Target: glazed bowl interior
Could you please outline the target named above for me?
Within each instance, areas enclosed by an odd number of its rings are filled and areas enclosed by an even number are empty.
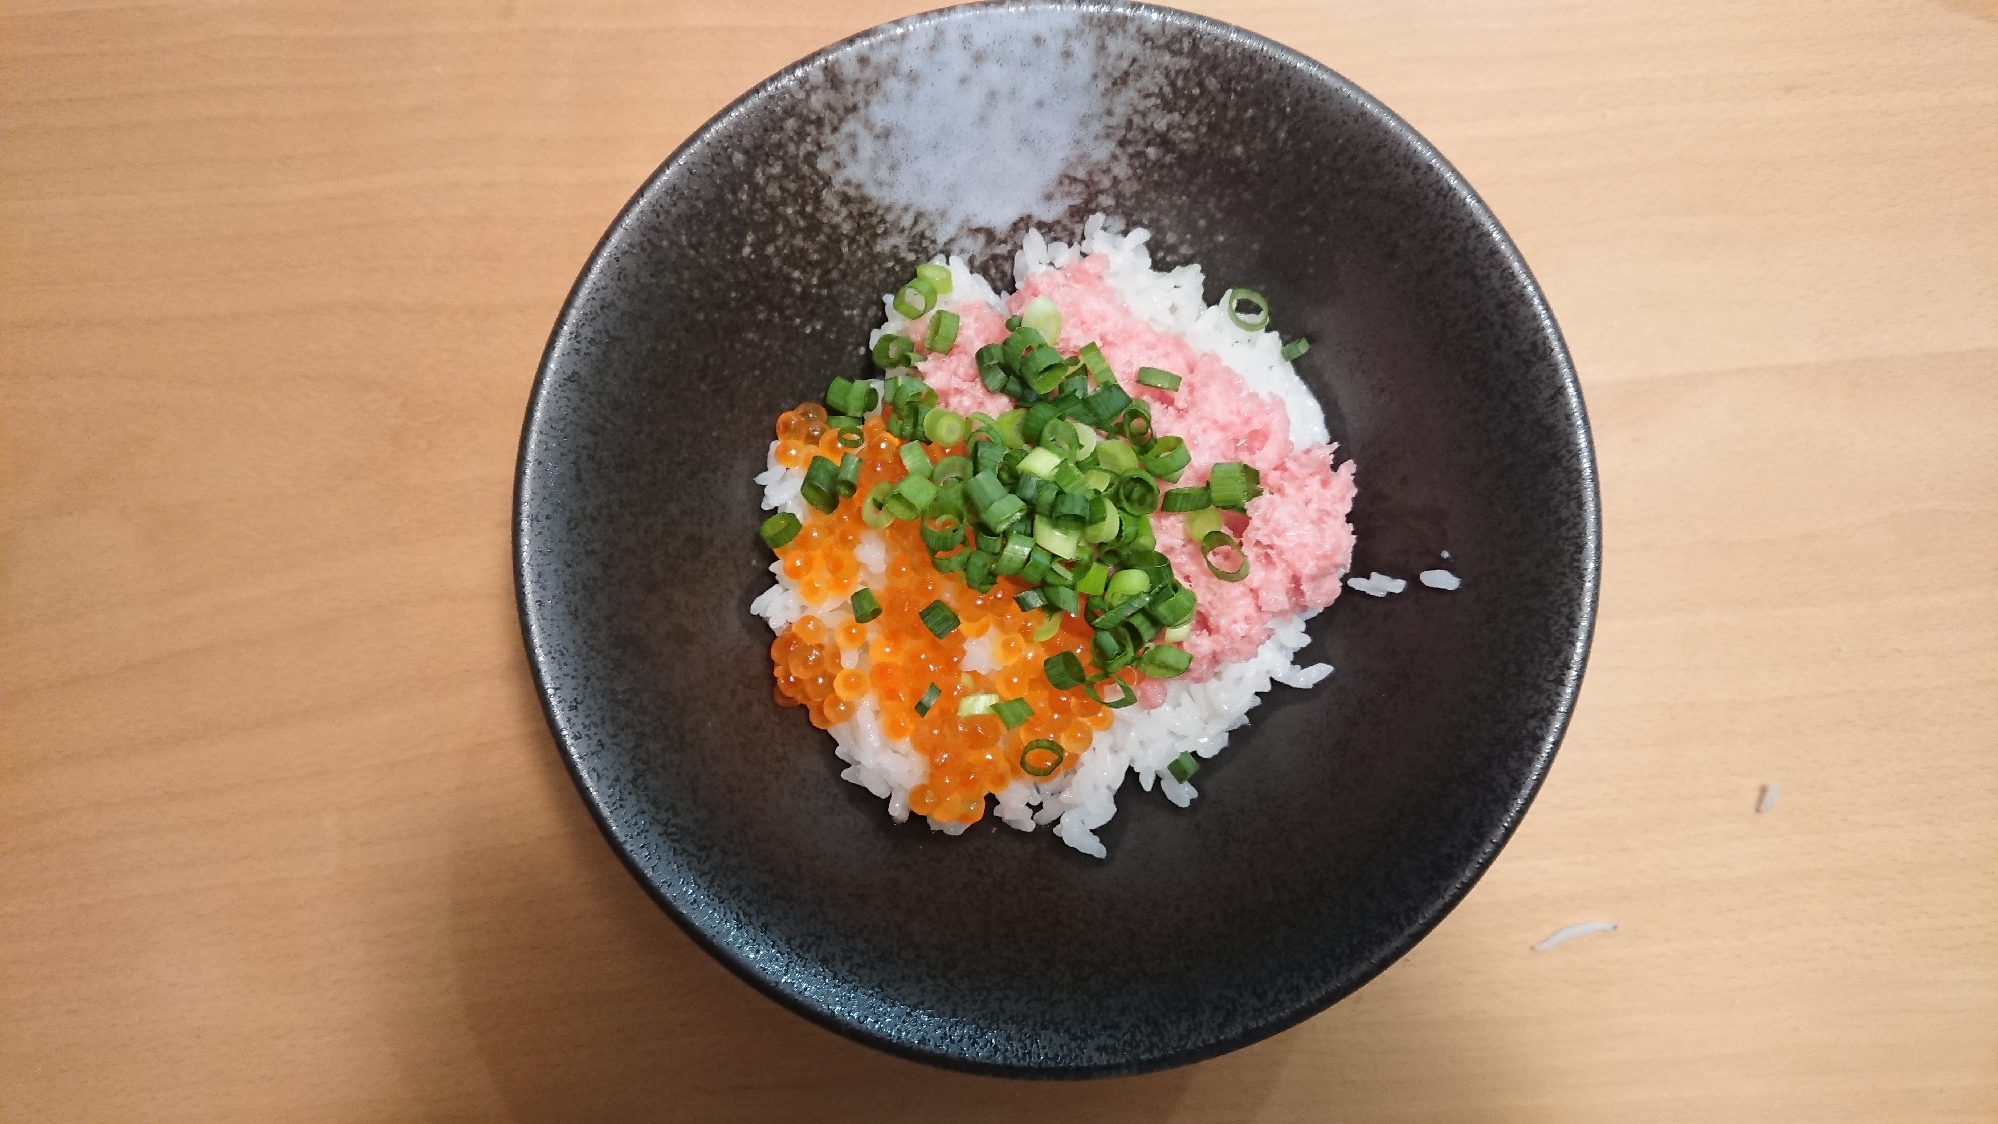
[[[1595,602],[1598,511],[1586,419],[1559,335],[1525,266],[1479,199],[1407,125],[1334,73],[1280,46],[1199,17],[1134,5],[1005,4],[947,10],[875,29],[786,69],[719,115],[669,159],[617,219],[579,280],[549,345],[523,435],[516,515],[518,587],[530,656],[555,737],[594,816],[638,879],[705,947],[761,990],[844,1034],[923,1060],[1006,1075],[1080,1076],[1145,1070],[1216,1055],[1318,1012],[1392,962],[1458,901],[1510,833],[1548,766],[1579,684]],[[869,374],[863,348],[887,290],[938,250],[962,253],[1002,291],[1012,288],[1010,251],[1030,226],[1070,240],[1094,211],[1149,229],[1155,266],[1203,265],[1210,300],[1235,283],[1261,290],[1285,333],[1312,340],[1297,370],[1322,402],[1341,457],[1358,461],[1357,573],[1453,568],[1464,588],[1373,599],[1349,591],[1314,621],[1301,662],[1330,661],[1337,673],[1305,692],[1277,687],[1197,780],[1200,798],[1184,811],[1126,781],[1102,862],[988,819],[957,839],[889,821],[881,801],[840,780],[830,738],[772,701],[767,628],[747,607],[770,582],[756,486],[778,412],[821,394],[832,376]]]

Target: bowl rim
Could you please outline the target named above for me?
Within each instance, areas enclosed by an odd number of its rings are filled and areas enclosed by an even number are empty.
[[[558,752],[605,841],[649,897],[704,951],[758,991],[799,1015],[843,1037],[903,1058],[961,1072],[1027,1079],[1087,1079],[1148,1073],[1208,1060],[1281,1033],[1322,1012],[1370,982],[1426,937],[1466,897],[1511,838],[1539,791],[1572,719],[1591,648],[1599,601],[1602,541],[1600,488],[1591,428],[1572,358],[1541,288],[1520,252],[1483,199],[1428,140],[1382,102],[1330,67],[1284,44],[1212,17],[1135,0],[991,0],[923,11],[859,31],[792,62],[737,97],[681,142],[630,197],[593,248],[552,325],[529,397],[517,452],[512,511],[512,538],[516,606],[535,690]],[[1513,795],[1498,830],[1470,857],[1446,892],[1424,904],[1416,921],[1371,957],[1349,981],[1239,1032],[1175,1050],[1112,1062],[1048,1066],[1018,1065],[927,1047],[856,1024],[760,974],[734,950],[697,925],[642,867],[605,811],[605,800],[582,766],[542,665],[543,637],[532,606],[527,505],[535,438],[547,411],[552,372],[562,363],[578,306],[600,283],[611,254],[683,159],[761,99],[828,61],[896,35],[971,13],[1052,10],[1141,18],[1203,34],[1259,52],[1346,97],[1431,168],[1492,244],[1528,300],[1540,334],[1547,338],[1562,404],[1572,412],[1579,464],[1582,506],[1582,604],[1557,691],[1557,713],[1534,749],[1524,784]]]

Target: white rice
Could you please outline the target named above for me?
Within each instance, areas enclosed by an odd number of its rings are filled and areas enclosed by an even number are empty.
[[[1392,577],[1376,571],[1366,578],[1351,578],[1347,580],[1347,586],[1359,592],[1378,598],[1403,592],[1407,587],[1406,580]]]
[[[1461,579],[1448,570],[1441,569],[1422,570],[1418,575],[1419,580],[1425,587],[1448,591],[1453,591],[1461,587]]]
[[[1534,951],[1547,951],[1578,937],[1600,932],[1618,932],[1618,924],[1610,921],[1592,921],[1561,928],[1532,946]]]
[[[1281,617],[1271,623],[1273,634],[1248,661],[1222,666],[1207,682],[1168,681],[1165,702],[1157,708],[1128,707],[1115,711],[1112,727],[1099,733],[1075,769],[1042,783],[1022,778],[995,796],[997,818],[1023,832],[1049,823],[1063,843],[1100,859],[1108,855],[1096,832],[1116,814],[1116,794],[1130,774],[1147,793],[1155,787],[1173,804],[1185,808],[1198,794],[1193,784],[1173,779],[1167,766],[1183,752],[1205,760],[1217,756],[1273,683],[1307,689],[1333,673],[1329,663],[1299,667],[1294,656],[1308,641],[1305,624],[1316,612]],[[1329,443],[1321,407],[1279,352],[1282,344],[1274,331],[1249,332],[1235,325],[1222,307],[1203,304],[1201,267],[1192,264],[1167,272],[1152,271],[1143,228],[1121,235],[1109,232],[1103,215],[1091,216],[1077,246],[1047,242],[1037,230],[1029,232],[1015,260],[1016,281],[1042,269],[1062,267],[1081,254],[1107,254],[1110,261],[1107,277],[1138,315],[1219,355],[1257,391],[1282,398],[1290,416],[1293,441],[1299,445]],[[882,731],[879,706],[868,695],[858,702],[853,719],[832,727],[837,756],[849,766],[840,775],[886,801],[896,823],[908,819],[908,791],[926,778],[929,763],[905,740],[889,740]],[[770,567],[777,581],[750,606],[779,634],[809,610],[779,561]],[[778,465],[773,441],[765,472],[755,479],[764,489],[763,508],[809,516],[799,494],[804,475]],[[952,270],[952,301],[976,300],[1002,309],[1000,296],[959,257],[936,257]],[[871,531],[856,550],[864,585],[884,581],[885,549]],[[892,308],[892,294],[884,296],[885,323],[869,338],[869,347],[885,332],[922,332]],[[963,667],[969,671],[997,671],[983,639],[967,641]],[[839,601],[815,610],[830,629],[846,619],[847,606]],[[841,654],[848,666],[867,667],[866,646]],[[967,824],[930,820],[931,829],[958,835]]]

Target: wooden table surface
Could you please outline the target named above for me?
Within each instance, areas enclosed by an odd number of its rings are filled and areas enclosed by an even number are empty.
[[[1423,130],[1486,196],[1543,281],[1581,370],[1600,455],[1608,550],[1596,648],[1572,731],[1532,815],[1478,889],[1409,957],[1336,1008],[1254,1048],[1172,1073],[1075,1085],[1020,1084],[935,1071],[839,1039],[757,996],[683,937],[614,861],[558,763],[528,681],[513,605],[508,533],[515,441],[541,345],[569,284],[616,208],[683,136],[764,75],[831,40],[909,11],[907,0],[166,2],[4,0],[0,48],[0,1120],[525,1120],[1989,1121],[1998,1118],[1998,7],[1989,0],[1689,0],[1668,6],[1547,0],[1216,0],[1194,6],[1294,45],[1355,79]],[[1530,952],[1555,927],[1603,917],[1622,931]],[[1782,785],[1774,812],[1754,812],[1762,783]]]

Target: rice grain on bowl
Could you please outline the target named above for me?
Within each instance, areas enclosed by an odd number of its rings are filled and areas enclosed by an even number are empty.
[[[1293,370],[1279,334],[1235,307],[1205,304],[1200,266],[1153,271],[1143,228],[1117,235],[1096,215],[1073,247],[1029,233],[1015,259],[1015,292],[1002,298],[960,258],[937,259],[918,274],[929,283],[885,296],[886,318],[868,345],[892,377],[829,390],[854,409],[844,418],[809,403],[783,415],[759,484],[780,533],[774,584],[750,606],[772,626],[779,703],[806,706],[835,739],[845,778],[885,800],[895,821],[924,814],[933,830],[958,835],[987,810],[1023,832],[1048,823],[1067,845],[1100,858],[1107,854],[1095,832],[1111,819],[1126,775],[1184,808],[1194,799],[1197,762],[1217,755],[1272,684],[1308,689],[1332,673],[1329,664],[1297,665],[1309,619],[1336,599],[1352,557],[1353,462],[1337,465],[1320,406]],[[946,487],[968,487],[951,449],[972,450],[955,422],[990,423],[1018,450],[1017,379],[998,391],[990,358],[1028,320],[1089,388],[1113,381],[1146,417],[1102,432],[1103,442],[1139,447],[1180,438],[1185,454],[1151,481],[1167,500],[1125,555],[1142,558],[1198,605],[1184,624],[1160,630],[1153,620],[1144,659],[1098,671],[1081,691],[1055,665],[1104,664],[1082,610],[1063,612],[1007,577],[982,594],[957,572],[934,572],[999,539],[968,510],[960,530],[949,517],[897,522],[886,517],[909,474],[953,477]],[[889,431],[889,400],[919,385],[933,393],[940,426],[904,442]],[[1068,542],[1043,513],[1035,519],[1035,558],[1050,597],[1064,597]],[[1116,591],[1080,598],[1115,639]],[[1093,470],[1088,488],[1063,464],[1073,495],[1101,493],[1116,473]],[[1085,447],[1097,444],[1084,409],[1068,414]],[[1247,502],[1194,506],[1237,489],[1247,473]],[[845,469],[838,498],[829,492],[833,462]],[[1075,465],[1094,465],[1096,453],[1070,451]]]

